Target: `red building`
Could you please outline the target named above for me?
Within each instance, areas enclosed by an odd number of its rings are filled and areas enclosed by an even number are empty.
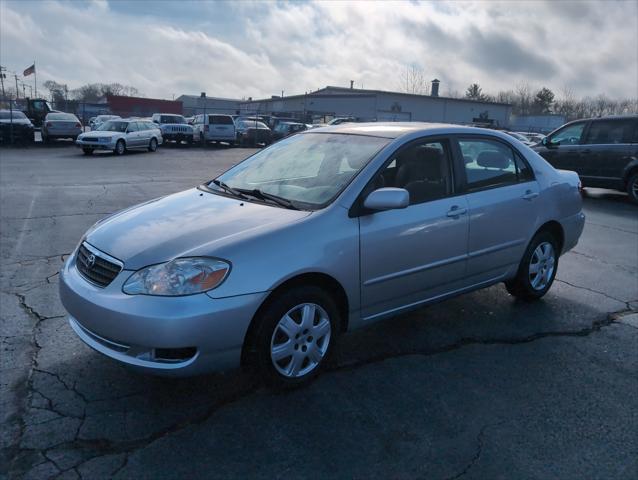
[[[181,101],[175,101],[159,99],[147,98],[124,96],[108,95],[107,100],[108,105],[111,112],[124,118],[132,116],[139,117],[149,117],[155,113],[166,113],[183,114],[183,107]]]

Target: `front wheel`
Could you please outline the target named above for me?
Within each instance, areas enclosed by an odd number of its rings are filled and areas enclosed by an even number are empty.
[[[632,175],[629,179],[627,183],[627,192],[631,201],[634,203],[638,203],[638,172]]]
[[[156,139],[154,138],[153,137],[150,141],[148,148],[148,149],[150,152],[154,152],[157,150],[158,144]]]
[[[120,156],[124,154],[126,152],[126,148],[125,144],[123,140],[118,140],[115,147],[114,152],[115,154]]]
[[[545,231],[537,234],[530,243],[524,255],[515,278],[505,283],[507,289],[510,294],[518,298],[528,301],[537,300],[546,294],[553,282],[557,271],[559,250],[556,240],[551,233]]]
[[[335,302],[323,289],[311,285],[292,289],[282,294],[267,306],[255,321],[259,322],[255,339],[256,361],[259,372],[269,385],[278,388],[294,388],[307,383],[318,375],[335,350],[335,346],[340,329],[340,314]]]

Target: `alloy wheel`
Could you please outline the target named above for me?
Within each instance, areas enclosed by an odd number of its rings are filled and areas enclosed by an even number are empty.
[[[536,290],[543,290],[551,280],[553,275],[556,261],[555,256],[554,249],[551,243],[547,242],[542,242],[535,249],[531,257],[529,267],[529,281],[532,287]]]
[[[288,378],[298,378],[308,374],[318,367],[325,356],[329,346],[331,334],[331,324],[327,312],[319,305],[312,303],[305,303],[296,306],[289,310],[279,321],[276,326],[271,339],[270,354],[272,362],[277,372]]]

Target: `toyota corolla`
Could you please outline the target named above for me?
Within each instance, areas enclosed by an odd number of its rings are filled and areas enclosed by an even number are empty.
[[[257,153],[205,184],[124,210],[95,224],[83,237],[61,271],[60,294],[72,328],[83,341],[98,352],[137,369],[159,374],[188,375],[252,364],[272,385],[297,386],[313,378],[332,356],[341,333],[453,296],[503,282],[511,295],[526,300],[540,299],[552,285],[561,255],[576,245],[584,225],[578,176],[574,172],[556,170],[532,150],[506,134],[490,130],[438,124],[372,124],[348,124],[311,130],[288,138]]]

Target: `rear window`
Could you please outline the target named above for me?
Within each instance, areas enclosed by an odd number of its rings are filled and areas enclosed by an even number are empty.
[[[66,113],[49,113],[46,117],[47,120],[52,120],[71,121],[78,121],[77,117],[74,115]]]
[[[608,144],[631,143],[636,141],[636,125],[638,122],[632,119],[617,120],[598,120],[592,121],[585,140],[585,144]]]
[[[235,125],[231,116],[221,115],[209,115],[209,124],[230,125]]]
[[[23,112],[17,111],[0,111],[0,119],[25,119],[27,118],[24,114]]]

